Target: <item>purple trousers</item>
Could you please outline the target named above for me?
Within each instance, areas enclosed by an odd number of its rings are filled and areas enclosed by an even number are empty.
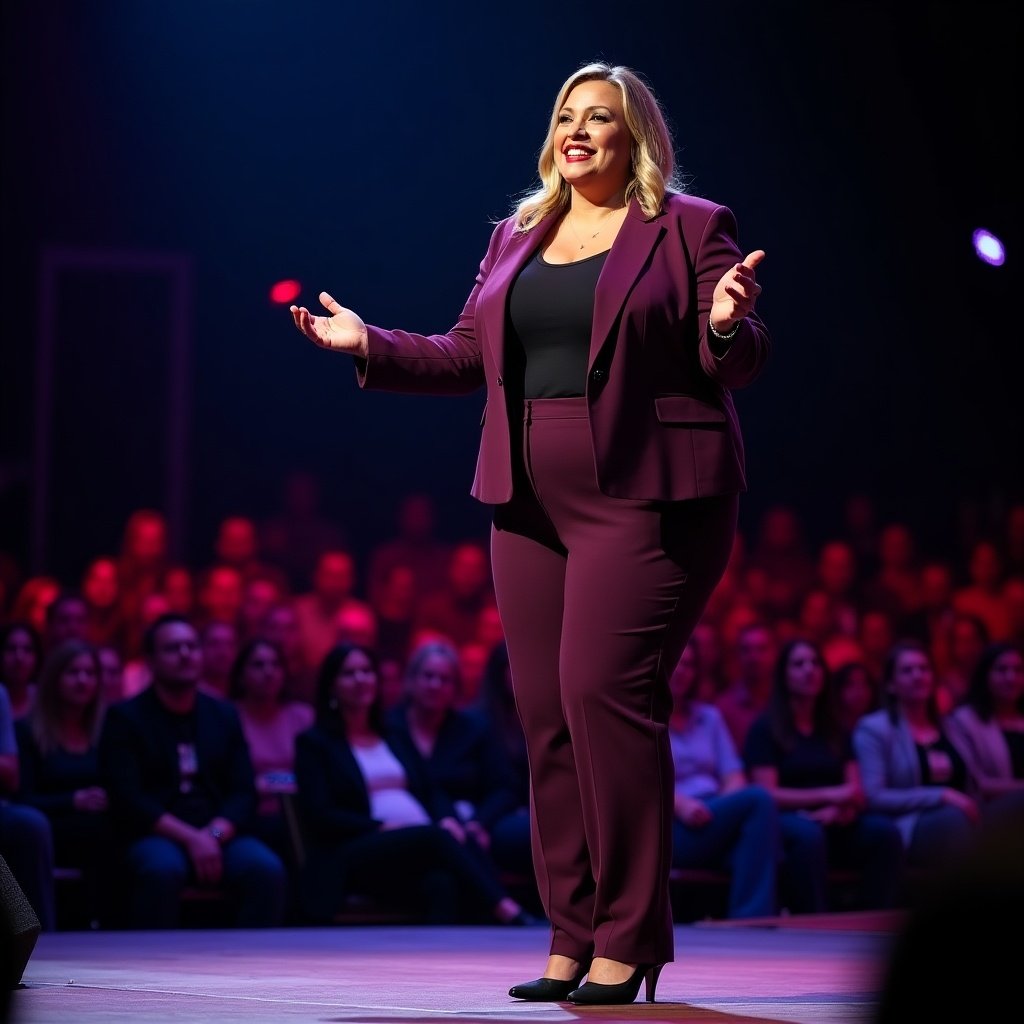
[[[673,960],[673,926],[669,890],[672,849],[673,768],[667,726],[671,703],[667,682],[729,559],[737,523],[738,494],[671,502],[611,498],[599,492],[585,398],[562,398],[525,401],[512,501],[495,507],[491,537],[493,578],[508,649],[516,702],[526,737],[530,769],[532,850],[540,897],[552,927],[551,952],[585,961],[597,955],[628,963],[661,963]]]

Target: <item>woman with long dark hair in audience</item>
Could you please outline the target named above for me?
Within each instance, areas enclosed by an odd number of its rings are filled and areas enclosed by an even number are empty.
[[[314,723],[314,711],[310,703],[288,699],[284,655],[275,644],[258,636],[244,643],[236,656],[229,672],[228,695],[237,708],[250,755],[258,797],[257,812],[253,822],[253,832],[271,847],[292,868],[296,867],[295,851],[282,799],[295,794],[295,740],[298,735]]]
[[[832,867],[851,868],[860,872],[859,905],[867,910],[896,906],[901,891],[903,853],[899,835],[886,815],[868,813],[857,760],[849,738],[835,717],[828,693],[828,671],[820,649],[808,639],[796,638],[784,644],[776,659],[768,708],[751,724],[742,753],[751,781],[768,789],[780,809],[784,852],[784,902],[792,912],[819,912],[829,909],[828,874]]]
[[[969,794],[970,780],[966,760],[951,738],[937,704],[935,675],[929,650],[917,640],[901,640],[890,649],[882,677],[884,707],[862,718],[852,735],[868,807],[894,820],[902,836],[909,867],[931,869],[945,867],[951,859],[967,851],[981,816],[978,802]]]
[[[25,716],[31,708],[35,695],[37,678],[42,662],[42,641],[40,632],[26,620],[15,619],[0,629],[0,683],[6,688],[12,717],[15,721]]]
[[[47,814],[52,828],[56,863],[62,867],[77,867],[83,872],[88,920],[98,922],[107,916],[112,892],[111,836],[107,793],[101,781],[98,759],[98,744],[105,706],[101,686],[101,668],[95,648],[83,640],[68,640],[47,655],[40,674],[37,697],[29,714],[15,725],[21,767],[18,800]]]
[[[432,786],[422,764],[401,755],[400,747],[389,744],[380,708],[375,652],[358,644],[346,643],[332,647],[320,665],[316,694],[316,723],[296,738],[297,801],[308,842],[304,874],[305,910],[312,919],[331,919],[351,891],[401,905],[434,925],[481,917],[505,924],[524,924],[528,919],[521,908],[452,834],[459,828],[451,802]],[[466,896],[474,906],[463,906],[459,896]]]
[[[964,701],[946,718],[948,731],[965,758],[975,790],[986,816],[1016,813],[1024,821],[1024,653],[1017,644],[1003,642],[989,645],[984,651],[972,674]]]

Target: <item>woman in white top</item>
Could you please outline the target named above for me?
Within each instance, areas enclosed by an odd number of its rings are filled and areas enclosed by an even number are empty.
[[[316,690],[316,723],[296,738],[297,803],[307,842],[307,857],[302,880],[304,910],[311,919],[332,919],[348,892],[369,894],[436,925],[487,919],[504,924],[530,924],[530,917],[453,837],[459,826],[452,805],[431,786],[421,766],[398,755],[387,740],[381,714],[376,659],[372,649],[346,642],[331,649],[320,666]]]

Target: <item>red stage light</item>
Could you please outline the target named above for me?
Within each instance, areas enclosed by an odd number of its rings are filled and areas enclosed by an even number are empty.
[[[299,296],[301,289],[301,285],[297,280],[291,279],[287,279],[276,282],[270,289],[270,297],[271,301],[277,304],[289,304],[295,301]]]

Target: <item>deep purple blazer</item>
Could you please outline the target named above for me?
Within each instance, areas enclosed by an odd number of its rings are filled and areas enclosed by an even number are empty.
[[[671,194],[659,215],[648,219],[634,199],[604,264],[596,289],[586,393],[599,487],[608,496],[652,500],[678,500],[740,492],[746,490],[743,441],[730,390],[750,383],[760,373],[770,349],[769,333],[756,313],[743,320],[734,339],[713,353],[706,336],[713,291],[723,274],[740,259],[735,218],[730,209],[701,198]],[[426,336],[368,326],[368,358],[356,361],[360,386],[392,391],[463,395],[486,384],[487,398],[472,496],[485,503],[501,504],[513,494],[509,422],[521,421],[521,409],[507,410],[504,384],[506,312],[511,284],[553,226],[553,214],[525,233],[515,231],[511,218],[498,223],[459,321],[447,334]]]

